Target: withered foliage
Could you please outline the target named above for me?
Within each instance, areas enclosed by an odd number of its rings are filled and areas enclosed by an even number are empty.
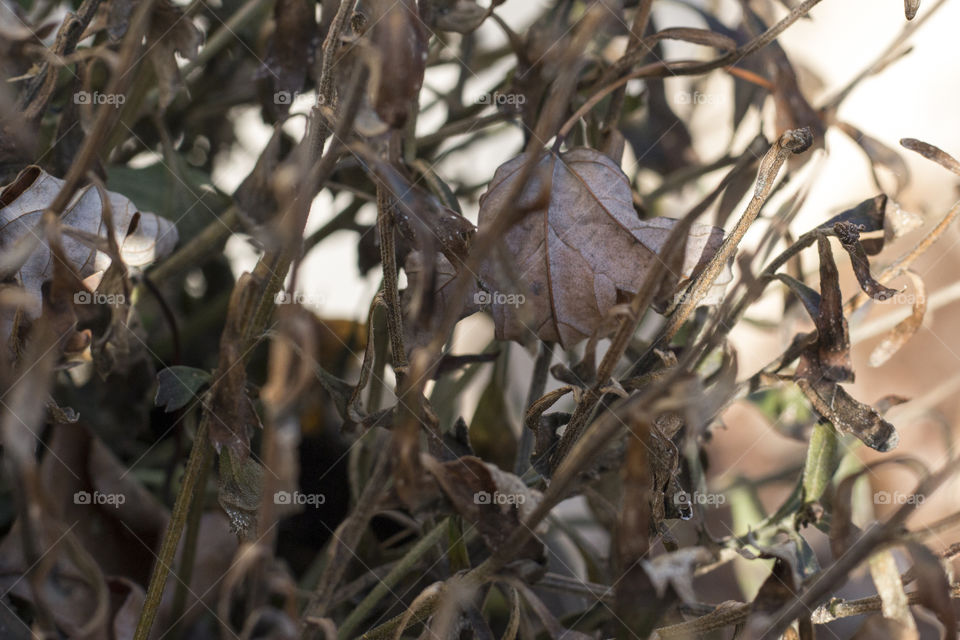
[[[828,101],[815,96],[780,36],[822,0],[683,3],[685,23],[667,25],[653,0],[436,0],[259,0],[184,3],[167,0],[0,3],[0,339],[0,635],[4,638],[328,638],[814,638],[826,624],[858,638],[956,637],[958,586],[946,564],[960,549],[926,546],[957,523],[956,512],[923,529],[908,518],[954,471],[954,451],[933,465],[895,452],[901,437],[887,410],[910,399],[890,395],[871,404],[855,382],[854,338],[866,305],[890,301],[906,311],[874,348],[869,365],[884,366],[920,331],[929,308],[926,282],[912,265],[944,234],[960,211],[958,204],[928,229],[898,201],[912,180],[903,154],[837,114],[862,80],[911,61],[904,44],[945,2],[904,1],[904,30],[879,58]],[[733,403],[749,404],[771,419],[770,429],[805,444],[806,455],[781,474],[716,486],[709,446]],[[805,230],[795,220],[818,176],[832,129],[857,143],[878,192],[854,207],[842,202]],[[358,261],[321,276],[335,282],[369,271],[381,282],[362,321],[330,317],[322,304],[307,306],[305,258],[337,242],[354,245]],[[761,300],[783,296],[779,328],[796,332],[760,371],[742,369],[731,333]],[[716,98],[732,106],[730,148],[706,158],[693,118]],[[901,466],[918,477],[882,514],[862,491],[880,466]],[[258,118],[268,140],[243,176],[233,160],[249,141],[243,125]],[[960,161],[930,143],[904,138],[901,146],[960,176]],[[863,566],[877,593],[852,602],[834,597]],[[245,272],[223,247],[229,240],[249,243],[257,264]],[[465,351],[463,335],[486,325],[490,345]],[[767,512],[758,492],[779,483],[786,498]],[[713,76],[725,76],[730,95],[700,93]],[[903,22],[897,10],[877,2],[887,21]],[[698,58],[672,59],[677,42]]]

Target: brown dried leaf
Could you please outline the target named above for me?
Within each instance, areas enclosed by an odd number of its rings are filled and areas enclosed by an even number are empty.
[[[156,73],[160,106],[165,109],[174,100],[178,86],[181,82],[180,73],[175,54],[191,60],[196,60],[200,45],[203,41],[203,34],[183,11],[168,0],[159,0],[155,5],[147,38],[147,43],[150,59]]]
[[[859,402],[847,393],[842,386],[824,379],[819,373],[813,372],[804,376],[798,372],[796,383],[810,401],[815,411],[840,431],[852,434],[873,449],[883,452],[889,451],[896,447],[899,442],[899,436],[892,424],[883,419],[879,413],[871,407]]]
[[[821,234],[818,238],[818,247],[820,262],[820,283],[821,291],[819,308],[814,319],[818,331],[817,346],[817,355],[820,368],[824,377],[833,382],[852,381],[854,376],[850,356],[850,339],[847,321],[843,314],[843,301],[839,283],[839,276],[828,238]]]
[[[415,105],[423,80],[427,55],[427,33],[419,16],[416,2],[412,0],[375,0],[369,4],[370,12],[367,23],[372,25],[371,39],[381,56],[381,65],[376,93],[373,102],[374,108],[381,119],[394,128],[401,128],[408,118],[410,111]]]
[[[440,462],[431,456],[424,454],[421,459],[425,468],[434,478],[455,509],[464,519],[475,527],[491,550],[499,549],[528,514],[535,509],[541,498],[539,491],[528,488],[520,478],[474,456],[465,456],[449,462]],[[526,542],[523,548],[514,553],[514,559],[540,559],[543,553],[543,544],[534,536]]]
[[[66,259],[83,279],[94,275],[97,282],[111,262],[104,246],[95,247],[77,237],[107,238],[108,230],[103,217],[104,206],[109,203],[121,258],[129,266],[143,267],[171,252],[178,240],[177,230],[171,222],[152,213],[140,212],[132,202],[121,194],[107,191],[107,202],[102,201],[98,188],[88,185],[78,191],[59,219],[64,228],[63,246]],[[15,181],[0,190],[0,249],[16,256],[3,258],[0,268],[5,274],[11,272],[32,298],[31,304],[24,306],[27,317],[37,318],[41,305],[41,284],[53,276],[53,262],[48,244],[38,234],[37,226],[45,209],[51,204],[63,185],[63,181],[48,174],[37,166],[28,166],[20,172]]]
[[[902,146],[919,154],[932,161],[937,163],[956,174],[960,176],[960,163],[954,157],[937,147],[928,143],[916,139],[908,138],[904,138],[899,142]]]
[[[253,303],[257,287],[253,275],[244,272],[238,280],[230,298],[228,316],[229,320],[221,335],[218,370],[209,394],[208,412],[209,420],[209,435],[211,442],[219,453],[224,446],[231,449],[236,460],[241,461],[248,457],[250,438],[260,423],[259,418],[246,391],[247,377],[242,351],[246,326],[239,326],[245,313],[237,311]]]
[[[648,37],[644,43],[650,43],[662,40],[676,40],[713,47],[721,51],[732,51],[738,48],[737,42],[731,37],[712,31],[704,29],[679,27],[664,29]]]
[[[896,620],[908,628],[915,628],[916,624],[910,611],[908,600],[895,558],[891,550],[885,549],[872,555],[869,560],[869,566],[870,574],[881,600],[882,612],[884,617]]]
[[[315,3],[308,0],[278,0],[274,6],[274,21],[276,25],[268,54],[267,65],[275,74],[273,78],[274,97],[273,104],[276,111],[283,114],[288,113],[292,99],[277,99],[282,96],[289,97],[302,90],[313,55],[315,46],[314,40],[316,36]]]
[[[882,301],[892,297],[896,292],[895,290],[884,286],[874,279],[870,272],[869,261],[865,250],[859,239],[861,230],[855,225],[848,222],[839,222],[834,225],[834,231],[842,246],[849,254],[853,269],[862,290],[874,299]]]
[[[870,162],[874,182],[878,188],[883,189],[877,171],[877,167],[883,167],[893,174],[896,180],[896,187],[894,194],[898,193],[910,182],[910,174],[908,166],[901,156],[895,151],[877,139],[870,136],[851,124],[839,121],[834,124],[864,151]]]
[[[904,319],[893,328],[871,354],[869,362],[872,367],[879,367],[892,357],[916,332],[922,324],[926,309],[926,291],[924,283],[921,277],[913,271],[908,270],[906,274],[910,277],[914,290],[914,299],[911,315]]]
[[[492,225],[491,212],[521,207],[532,211],[504,236],[505,254],[513,258],[512,266],[490,259],[481,266],[480,278],[488,289],[498,338],[524,341],[535,335],[546,342],[560,342],[566,349],[606,327],[609,311],[625,297],[637,293],[677,221],[667,218],[640,219],[633,206],[630,184],[620,168],[602,153],[583,147],[558,155],[546,152],[538,161],[539,165],[516,202],[502,202],[528,157],[520,155],[498,168],[488,189],[480,199],[479,227]],[[679,291],[710,260],[722,242],[722,229],[695,224],[689,236],[681,274],[672,274],[681,281],[674,288]],[[731,276],[728,271],[720,277],[703,304],[718,303]],[[525,282],[524,291],[514,291],[509,282]]]
[[[907,20],[912,20],[916,15],[919,9],[920,5],[920,0],[904,0],[904,8],[905,16]]]

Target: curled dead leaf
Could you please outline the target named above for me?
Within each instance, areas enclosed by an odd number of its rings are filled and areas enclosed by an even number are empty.
[[[102,217],[105,206],[110,207],[120,255],[126,265],[136,267],[146,266],[171,252],[178,241],[177,229],[171,222],[152,213],[142,212],[127,198],[115,192],[106,191],[107,203],[103,200],[98,189],[89,184],[78,191],[59,219],[65,230],[62,240],[65,257],[71,266],[79,272],[80,277],[100,276],[110,265],[110,257],[102,249],[106,247],[105,241],[97,248],[80,239],[85,233],[107,239],[109,231]],[[39,167],[31,165],[22,170],[15,180],[0,191],[0,247],[6,256],[0,261],[0,271],[11,273],[31,297],[30,303],[22,307],[29,318],[37,318],[41,310],[41,285],[53,275],[53,264],[49,247],[37,227],[44,212],[57,196],[64,182],[48,174]],[[76,234],[68,233],[72,229],[82,233]]]
[[[912,311],[910,315],[895,326],[872,352],[869,362],[872,367],[879,367],[892,357],[916,332],[922,324],[926,311],[926,290],[922,278],[914,272],[909,270],[905,273],[910,277],[914,290]]]
[[[498,168],[486,193],[480,199],[479,226],[481,231],[492,224],[493,212],[526,207],[530,212],[504,236],[505,252],[512,260],[492,258],[481,265],[480,276],[495,321],[497,338],[523,342],[534,336],[548,342],[560,342],[566,349],[595,333],[607,329],[608,312],[626,297],[636,293],[653,267],[676,221],[665,217],[642,220],[634,208],[629,180],[617,165],[604,154],[588,148],[578,148],[561,154],[545,153],[536,161],[538,165],[516,202],[504,202],[528,157],[519,155]],[[681,272],[672,274],[676,281],[672,291],[678,291],[709,262],[723,241],[721,228],[695,224],[689,235]],[[717,304],[731,276],[728,271],[719,277],[702,304]]]

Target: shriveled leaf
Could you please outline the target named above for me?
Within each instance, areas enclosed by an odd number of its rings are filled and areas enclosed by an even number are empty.
[[[392,127],[399,128],[404,125],[412,109],[416,108],[416,98],[419,93],[423,80],[427,55],[427,34],[419,17],[417,4],[412,0],[375,0],[369,3],[370,14],[367,21],[371,26],[371,40],[381,57],[381,65],[376,93],[373,100],[374,108],[381,119]]]
[[[868,233],[887,229],[887,218],[890,211],[888,204],[888,196],[881,194],[865,200],[853,208],[844,211],[830,219],[817,228],[826,231],[832,231],[837,223],[843,222],[852,224],[860,228],[861,233]],[[876,239],[870,238],[861,242],[868,255],[877,255],[884,247],[884,238]]]
[[[784,273],[777,273],[776,277],[789,287],[792,293],[800,300],[811,319],[815,319],[820,315],[821,294],[804,283]]]
[[[870,558],[869,563],[870,574],[881,600],[883,617],[895,620],[908,628],[916,628],[916,624],[910,611],[907,597],[894,556],[890,550],[886,549],[873,554]]]
[[[227,318],[235,318],[225,326],[221,335],[218,366],[209,394],[209,403],[207,407],[210,424],[209,437],[218,454],[224,448],[231,449],[236,460],[241,460],[249,456],[250,437],[260,425],[260,420],[247,393],[247,376],[241,351],[245,340],[245,327],[239,319],[244,315],[239,312],[229,313]],[[230,298],[230,310],[246,308],[253,303],[256,290],[256,281],[250,273],[244,273],[238,280]]]
[[[907,20],[912,20],[916,15],[919,9],[920,5],[920,0],[904,0],[904,8],[905,16]]]
[[[910,278],[913,285],[914,296],[911,314],[899,323],[887,334],[879,345],[872,351],[869,361],[870,365],[874,367],[880,366],[886,362],[915,334],[922,324],[926,309],[926,291],[924,283],[920,275],[908,269],[907,274]]]
[[[185,17],[181,9],[168,0],[160,0],[155,4],[147,38],[149,57],[157,76],[161,107],[166,108],[175,99],[177,89],[181,82],[179,68],[176,61],[176,54],[191,60],[196,59],[200,45],[203,41],[203,35],[189,17]]]
[[[850,341],[848,324],[843,314],[843,302],[839,284],[839,275],[828,239],[823,235],[818,235],[818,247],[820,262],[820,303],[817,315],[813,318],[818,331],[817,344],[819,366],[825,378],[835,382],[850,381],[854,378],[850,356]]]
[[[848,394],[842,386],[820,378],[810,379],[798,377],[796,383],[810,401],[815,411],[841,431],[852,434],[873,449],[883,452],[889,451],[896,447],[899,442],[899,436],[893,426],[881,417],[879,413],[869,406],[859,402]]]
[[[156,405],[164,408],[166,412],[174,411],[187,405],[197,393],[199,389],[209,382],[211,377],[208,371],[186,366],[177,365],[161,370],[157,375],[157,389],[154,401]]]
[[[111,592],[112,600],[121,602],[120,606],[114,609],[112,622],[113,640],[133,640],[137,624],[144,605],[145,593],[139,585],[127,579],[111,577],[106,581]]]
[[[904,138],[899,142],[902,146],[921,155],[930,160],[933,161],[956,174],[960,176],[960,163],[952,156],[941,149],[931,144],[912,138]]]
[[[626,175],[608,157],[592,149],[580,148],[558,155],[547,153],[536,159],[537,167],[517,202],[503,202],[519,172],[529,158],[521,155],[500,166],[480,203],[479,224],[481,229],[492,224],[492,212],[525,207],[532,211],[504,236],[505,253],[514,260],[510,266],[490,259],[481,266],[480,278],[492,293],[492,310],[498,338],[523,342],[534,336],[548,342],[560,342],[566,349],[604,328],[608,313],[624,296],[636,293],[656,261],[676,221],[668,218],[641,220],[633,207],[631,191]],[[689,235],[682,271],[674,290],[681,288],[708,263],[722,241],[722,229],[696,224]],[[730,277],[729,272],[722,274],[703,304],[717,304]],[[521,282],[525,285],[522,291],[510,282]]]
[[[731,51],[737,49],[737,43],[734,39],[720,33],[704,29],[676,27],[664,29],[648,37],[648,41],[653,42],[661,40],[676,40],[713,47],[721,51]]]
[[[840,241],[841,245],[849,254],[854,272],[862,290],[874,299],[882,301],[892,297],[896,292],[895,290],[884,286],[874,279],[870,272],[870,267],[866,252],[859,239],[860,229],[856,226],[847,222],[839,222],[834,225],[834,231]]]
[[[639,167],[652,170],[661,175],[667,175],[694,165],[699,161],[692,144],[692,137],[686,123],[676,115],[671,103],[690,101],[690,94],[678,94],[668,99],[662,79],[650,78],[647,87],[646,110],[639,103],[631,104],[631,99],[627,98],[628,112],[634,115],[626,116],[619,128],[635,154]]]
[[[433,477],[454,508],[466,521],[475,526],[489,548],[494,551],[507,540],[511,534],[540,501],[541,495],[538,491],[527,488],[521,479],[473,456],[465,456],[449,462],[440,462],[426,454],[422,459],[425,468]],[[542,555],[544,546],[534,537],[513,555],[517,558],[538,560]]]
[[[37,227],[43,213],[57,196],[64,182],[48,174],[37,166],[29,166],[21,171],[15,180],[0,191],[0,247],[6,255],[1,264],[4,273],[12,273],[31,297],[31,303],[23,308],[28,317],[35,318],[40,314],[42,283],[52,277],[54,264],[48,247]],[[109,267],[110,259],[106,252],[106,242],[93,246],[77,237],[106,239],[108,231],[102,217],[105,204],[97,188],[89,185],[78,191],[59,219],[65,231],[62,241],[66,260],[84,278],[100,275]],[[132,202],[121,194],[107,191],[107,195],[121,257],[128,266],[143,267],[170,253],[178,241],[177,231],[172,223],[151,213],[140,212]],[[27,252],[18,251],[23,246],[31,247]],[[68,233],[72,228],[77,234]]]
[[[896,187],[895,194],[900,192],[910,181],[910,173],[907,164],[897,152],[878,140],[866,134],[851,124],[844,122],[837,122],[836,126],[860,147],[869,159],[875,184],[882,189],[877,170],[879,166],[891,172],[896,180]]]
[[[260,502],[263,484],[264,467],[250,457],[238,458],[229,448],[225,448],[220,456],[218,501],[229,517],[231,530],[243,540],[254,540],[257,534],[257,512]]]

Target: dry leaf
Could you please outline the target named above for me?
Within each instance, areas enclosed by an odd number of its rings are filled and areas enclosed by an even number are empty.
[[[904,8],[905,16],[908,20],[912,20],[916,15],[919,9],[920,5],[920,0],[904,0]]]
[[[161,107],[167,108],[176,96],[177,86],[181,83],[180,73],[175,54],[179,54],[185,58],[195,61],[200,45],[203,41],[203,35],[189,17],[185,17],[182,10],[168,0],[160,0],[154,8],[147,40],[151,61],[157,76],[157,84],[160,96],[159,101]]]
[[[496,550],[506,542],[512,533],[535,508],[542,498],[540,492],[527,487],[521,479],[473,456],[465,456],[449,462],[440,462],[425,453],[421,458],[426,469],[435,479],[440,488],[464,520],[474,526],[491,550]],[[543,555],[543,544],[534,537],[526,542],[523,548],[513,555],[517,558],[538,559]]]
[[[954,173],[960,176],[960,163],[949,154],[934,145],[910,138],[905,138],[900,141],[902,146],[923,156],[928,159],[937,163]]]
[[[511,265],[491,259],[482,265],[480,275],[483,284],[487,287],[498,338],[525,341],[534,335],[547,342],[560,342],[566,349],[602,329],[609,311],[627,296],[636,293],[656,261],[676,221],[668,218],[640,219],[633,206],[630,185],[620,168],[604,154],[584,147],[560,154],[546,153],[539,159],[538,166],[516,202],[503,202],[528,157],[518,156],[498,168],[488,190],[480,199],[479,228],[491,225],[493,212],[522,207],[531,211],[503,237],[504,253],[513,258]],[[722,243],[722,229],[696,224],[691,231],[678,284],[677,291],[706,264]],[[723,273],[703,304],[718,303],[731,275]],[[523,290],[510,282],[525,283]]]
[[[922,324],[926,309],[926,291],[924,283],[921,277],[913,271],[907,270],[907,274],[910,278],[914,289],[913,306],[911,315],[904,319],[893,328],[871,354],[869,362],[872,367],[879,367],[892,357],[916,332]]]
[[[30,304],[24,306],[24,311],[30,319],[38,317],[41,310],[41,284],[53,276],[53,263],[49,249],[37,227],[43,213],[60,191],[63,181],[48,174],[37,166],[29,166],[20,172],[15,181],[0,190],[0,247],[7,255],[0,266],[4,272],[14,271],[17,280],[31,296]],[[171,222],[152,213],[140,212],[130,200],[118,193],[106,191],[121,257],[128,266],[143,267],[171,252],[178,240],[176,228]],[[110,259],[106,253],[69,234],[70,229],[106,239],[108,231],[102,217],[104,203],[97,188],[89,185],[78,191],[59,219],[66,231],[62,240],[66,258],[84,279],[94,275],[96,280],[109,267]],[[8,252],[18,255],[11,261]]]
[[[427,55],[427,33],[418,14],[417,4],[412,0],[375,0],[370,5],[371,40],[381,55],[381,65],[376,93],[373,101],[376,112],[383,121],[395,128],[403,126],[416,102],[423,80]]]

